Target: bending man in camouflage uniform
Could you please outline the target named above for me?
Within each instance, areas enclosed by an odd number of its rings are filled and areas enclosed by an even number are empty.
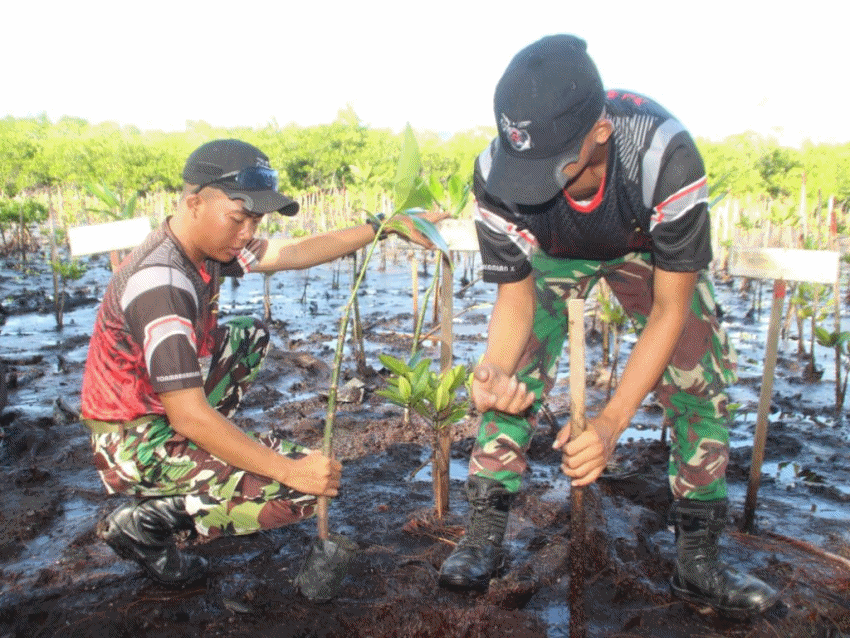
[[[184,584],[205,574],[206,560],[178,552],[173,534],[184,529],[213,537],[223,534],[245,534],[290,524],[313,513],[317,495],[336,496],[340,485],[341,463],[269,433],[259,436],[243,432],[230,421],[248,384],[254,379],[269,348],[270,333],[262,323],[250,318],[238,318],[217,326],[216,311],[220,277],[311,267],[356,251],[373,240],[378,227],[372,223],[296,240],[253,238],[264,213],[296,214],[299,205],[277,191],[277,175],[262,152],[239,140],[217,140],[203,145],[191,154],[182,173],[185,183],[178,210],[125,259],[110,281],[96,319],[83,380],[82,407],[84,421],[90,429],[96,467],[108,491],[137,497],[108,515],[98,526],[98,533],[120,556],[137,561],[151,577],[165,584]],[[410,237],[426,246],[431,244],[406,220]],[[440,216],[429,213],[425,218],[435,222]],[[201,372],[208,359],[208,374]]]
[[[494,103],[499,136],[478,157],[475,167],[476,224],[486,280],[499,284],[484,357],[474,372],[472,399],[484,416],[471,458],[467,488],[472,513],[468,533],[441,567],[440,581],[444,586],[485,589],[499,566],[511,497],[519,488],[542,396],[551,389],[568,328],[567,300],[585,296],[601,278],[607,282],[640,333],[614,395],[573,442],[568,424],[559,433],[553,445],[563,453],[562,469],[576,487],[590,484],[603,472],[618,439],[649,392],[655,391],[673,425],[669,471],[677,536],[677,561],[671,589],[680,596],[737,616],[763,611],[776,600],[770,586],[718,561],[718,537],[726,522],[726,471],[728,447],[726,386],[735,380],[735,357],[717,320],[713,290],[705,271],[711,259],[705,170],[700,155],[684,127],[656,103],[635,93],[603,90],[599,75],[580,38],[562,35],[543,38],[515,55],[497,86]]]

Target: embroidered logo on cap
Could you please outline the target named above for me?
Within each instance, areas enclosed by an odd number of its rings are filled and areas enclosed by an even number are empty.
[[[500,119],[500,127],[505,134],[510,144],[514,150],[519,151],[529,150],[533,146],[531,138],[526,128],[532,123],[529,121],[525,121],[514,123],[503,113]]]

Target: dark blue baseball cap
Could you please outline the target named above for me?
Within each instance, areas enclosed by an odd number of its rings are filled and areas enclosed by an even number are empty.
[[[561,34],[544,37],[525,48],[512,59],[496,87],[494,99],[494,111],[499,134],[485,186],[487,191],[500,199],[521,204],[540,204],[554,197],[566,185],[567,177],[561,172],[566,165],[577,160],[583,141],[603,112],[605,94],[597,68],[587,53],[585,40],[572,35]]]
[[[203,187],[209,186],[219,189],[233,199],[242,200],[244,208],[255,215],[261,215],[275,211],[288,216],[295,215],[299,209],[299,203],[278,192],[278,172],[271,168],[268,157],[253,145],[234,139],[220,139],[203,144],[190,155],[184,167],[182,176],[185,183],[197,185],[196,193]]]

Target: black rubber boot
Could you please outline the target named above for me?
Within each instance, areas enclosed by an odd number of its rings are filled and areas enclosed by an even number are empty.
[[[737,618],[745,618],[765,611],[777,601],[779,595],[772,587],[757,578],[741,572],[734,568],[719,561],[719,538],[725,526],[727,511],[727,500],[700,501],[689,499],[679,499],[674,502],[672,514],[675,526],[677,555],[675,573],[671,580],[671,589],[676,596],[696,604],[711,606],[721,614]]]
[[[193,519],[185,512],[185,497],[173,496],[128,503],[118,508],[97,525],[97,535],[102,539],[122,558],[136,561],[152,579],[167,585],[183,585],[204,577],[209,563],[203,557],[181,554],[178,550],[174,537],[175,532],[194,529]]]
[[[472,476],[468,479],[466,487],[468,500],[470,504],[470,520],[467,532],[450,555],[442,565],[439,576],[439,584],[445,587],[486,591],[490,580],[502,565],[504,560],[502,544],[507,524],[512,496],[501,483],[490,479]]]

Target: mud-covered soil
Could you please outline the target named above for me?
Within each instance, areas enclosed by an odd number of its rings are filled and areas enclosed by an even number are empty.
[[[513,508],[507,535],[508,565],[486,594],[445,591],[437,586],[436,571],[462,533],[466,511],[463,489],[465,464],[478,421],[474,413],[455,429],[450,511],[444,521],[435,521],[428,463],[432,433],[419,421],[404,426],[401,411],[374,394],[384,383],[376,352],[402,355],[410,348],[411,316],[408,266],[372,272],[360,302],[371,369],[358,373],[346,359],[343,382],[356,378],[364,385],[338,407],[334,450],[344,462],[344,491],[331,507],[331,528],[356,542],[359,549],[336,600],[317,604],[299,596],[292,584],[315,537],[315,522],[239,538],[184,540],[184,548],[209,558],[213,567],[206,581],[173,591],[148,581],[135,565],[119,559],[93,534],[97,520],[123,501],[105,494],[91,465],[87,434],[76,419],[81,375],[94,311],[108,275],[105,258],[92,259],[87,276],[70,286],[63,330],[56,330],[50,278],[43,266],[8,261],[0,274],[0,357],[7,392],[0,427],[0,638],[111,636],[521,637],[568,636],[570,601],[569,567],[570,495],[550,446],[555,428],[569,418],[566,374],[552,394],[530,451],[531,468]],[[734,280],[717,285],[726,320],[741,357],[741,382],[730,392],[737,405],[729,470],[731,513],[722,546],[725,560],[766,580],[781,592],[781,601],[762,617],[737,622],[675,600],[667,589],[674,556],[673,535],[667,524],[667,446],[659,412],[650,399],[621,443],[608,473],[585,493],[587,524],[585,598],[588,636],[836,637],[850,634],[850,554],[847,426],[835,420],[830,353],[815,352],[822,379],[808,381],[793,335],[782,342],[754,535],[740,533],[764,351],[764,333],[769,307],[752,313],[755,291],[743,296]],[[331,267],[273,280],[274,349],[236,419],[246,429],[278,428],[300,442],[318,446],[324,422],[326,392],[342,292],[329,285],[335,274]],[[455,311],[468,310],[456,321],[457,362],[468,363],[481,351],[493,289],[479,283],[455,301]],[[248,279],[222,296],[222,313],[262,314],[261,283]],[[601,342],[591,333],[588,345],[590,380],[600,381],[587,391],[590,412],[604,400],[607,388],[599,365]]]

